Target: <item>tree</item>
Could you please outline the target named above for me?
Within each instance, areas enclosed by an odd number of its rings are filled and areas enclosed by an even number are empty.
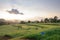
[[[58,19],[57,22],[60,23],[60,19]]]
[[[45,23],[48,23],[49,21],[48,17],[47,19],[46,17],[44,20]]]
[[[40,22],[43,23],[44,21],[43,22],[42,18]]]
[[[29,23],[31,23],[30,19],[28,22]]]
[[[54,23],[57,23],[58,17],[56,15],[54,18]]]
[[[37,20],[34,22],[39,23],[39,21]]]
[[[4,19],[0,19],[0,25],[6,24],[6,21]]]
[[[53,18],[49,18],[49,22],[52,23],[54,22],[54,19]]]
[[[22,24],[25,24],[25,22],[23,21],[19,22]]]

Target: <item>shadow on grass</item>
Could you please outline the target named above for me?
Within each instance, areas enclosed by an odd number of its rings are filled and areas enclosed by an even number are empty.
[[[10,36],[11,35],[3,35],[5,36],[0,36],[0,40],[8,40],[14,37]]]

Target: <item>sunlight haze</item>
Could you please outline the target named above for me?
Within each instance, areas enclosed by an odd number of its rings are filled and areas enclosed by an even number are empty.
[[[60,17],[60,0],[0,0],[0,6],[1,4],[0,9],[0,18],[3,18],[9,20],[10,19],[14,19],[23,20],[28,19],[34,17],[44,17],[42,18],[49,17],[47,18],[51,17],[56,16]],[[6,11],[8,10],[8,11],[12,9],[17,9],[18,11],[23,13],[25,15],[15,14],[10,14]]]

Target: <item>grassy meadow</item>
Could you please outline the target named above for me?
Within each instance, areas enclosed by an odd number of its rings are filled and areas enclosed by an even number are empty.
[[[0,25],[0,40],[60,40],[60,23],[27,23],[25,24],[18,24],[4,25]],[[5,36],[12,37],[9,39]]]

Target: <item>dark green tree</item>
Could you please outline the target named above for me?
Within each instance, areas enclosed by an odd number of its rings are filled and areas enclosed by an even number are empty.
[[[19,23],[24,24],[25,24],[25,21],[22,21]]]
[[[30,19],[28,22],[29,23],[31,23]]]
[[[54,22],[54,19],[53,18],[49,18],[49,22],[52,23]]]
[[[60,19],[58,19],[57,22],[60,23]]]
[[[54,23],[57,23],[58,17],[56,16],[54,16]]]
[[[34,22],[39,23],[39,21],[37,20]]]
[[[44,20],[45,23],[48,23],[49,21],[48,17],[47,19],[46,17]]]

